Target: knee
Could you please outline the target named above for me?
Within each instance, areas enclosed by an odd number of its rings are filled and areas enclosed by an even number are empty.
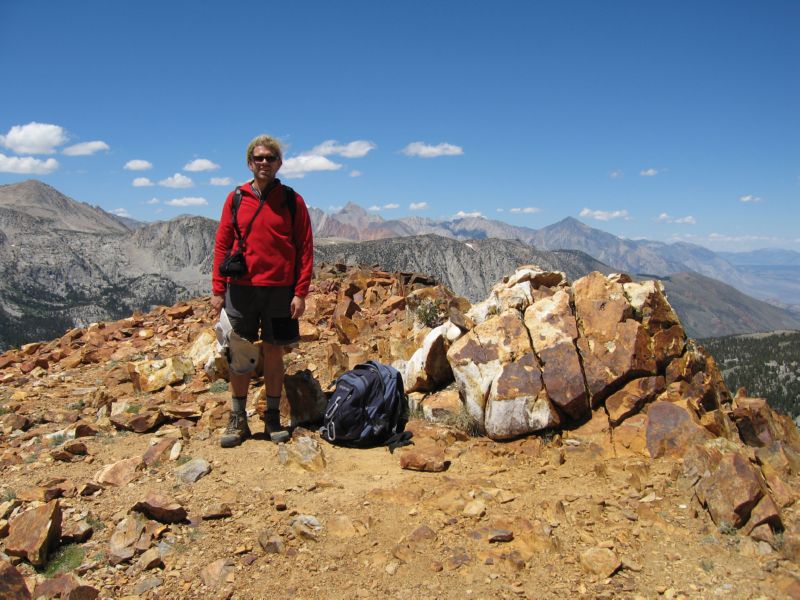
[[[231,334],[229,339],[228,354],[228,360],[231,372],[236,375],[248,375],[256,369],[258,360],[258,348],[254,345],[235,334]]]
[[[262,348],[265,362],[274,363],[279,361],[282,365],[283,355],[283,348],[280,346],[264,343]]]

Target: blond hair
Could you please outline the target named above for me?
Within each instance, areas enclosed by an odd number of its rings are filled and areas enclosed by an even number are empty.
[[[254,148],[258,146],[262,146],[270,150],[278,156],[282,161],[282,150],[280,142],[271,136],[262,134],[256,137],[248,144],[246,158],[248,163],[251,161]]]

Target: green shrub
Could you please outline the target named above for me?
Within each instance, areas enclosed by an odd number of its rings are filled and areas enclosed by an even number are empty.
[[[737,535],[737,529],[730,523],[726,521],[721,521],[721,522],[718,528],[719,532],[724,535]]]
[[[53,577],[57,575],[74,569],[81,565],[85,556],[85,550],[80,544],[68,544],[57,549],[55,553],[50,558],[42,571],[46,577]]]
[[[228,382],[223,379],[218,379],[211,383],[209,387],[209,393],[225,393],[228,389]]]
[[[425,326],[433,328],[444,322],[444,316],[441,314],[437,305],[434,301],[428,298],[422,301],[418,307],[414,310],[415,319]]]

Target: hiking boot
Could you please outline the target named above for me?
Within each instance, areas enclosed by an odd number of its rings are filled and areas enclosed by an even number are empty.
[[[268,436],[272,442],[277,443],[285,442],[289,439],[290,435],[287,429],[282,426],[280,422],[280,415],[279,410],[276,409],[266,410],[265,417],[265,436]]]
[[[226,448],[234,447],[239,445],[245,440],[251,436],[246,414],[242,413],[231,412],[228,424],[220,440],[221,447]]]

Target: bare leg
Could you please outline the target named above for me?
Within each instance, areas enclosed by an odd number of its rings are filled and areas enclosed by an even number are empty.
[[[251,377],[251,373],[243,374],[238,374],[230,373],[229,376],[231,393],[233,397],[246,397],[248,394],[249,385]]]
[[[280,398],[282,393],[285,371],[283,363],[283,347],[275,345],[264,343],[262,347],[264,362],[264,375],[267,409],[265,416],[265,432],[273,442],[285,442],[289,437],[288,431],[282,427],[280,421],[279,406]]]
[[[264,376],[266,395],[280,397],[282,393],[284,376],[285,373],[283,361],[283,347],[263,342],[262,349],[264,361]],[[231,381],[233,384],[233,377]]]

